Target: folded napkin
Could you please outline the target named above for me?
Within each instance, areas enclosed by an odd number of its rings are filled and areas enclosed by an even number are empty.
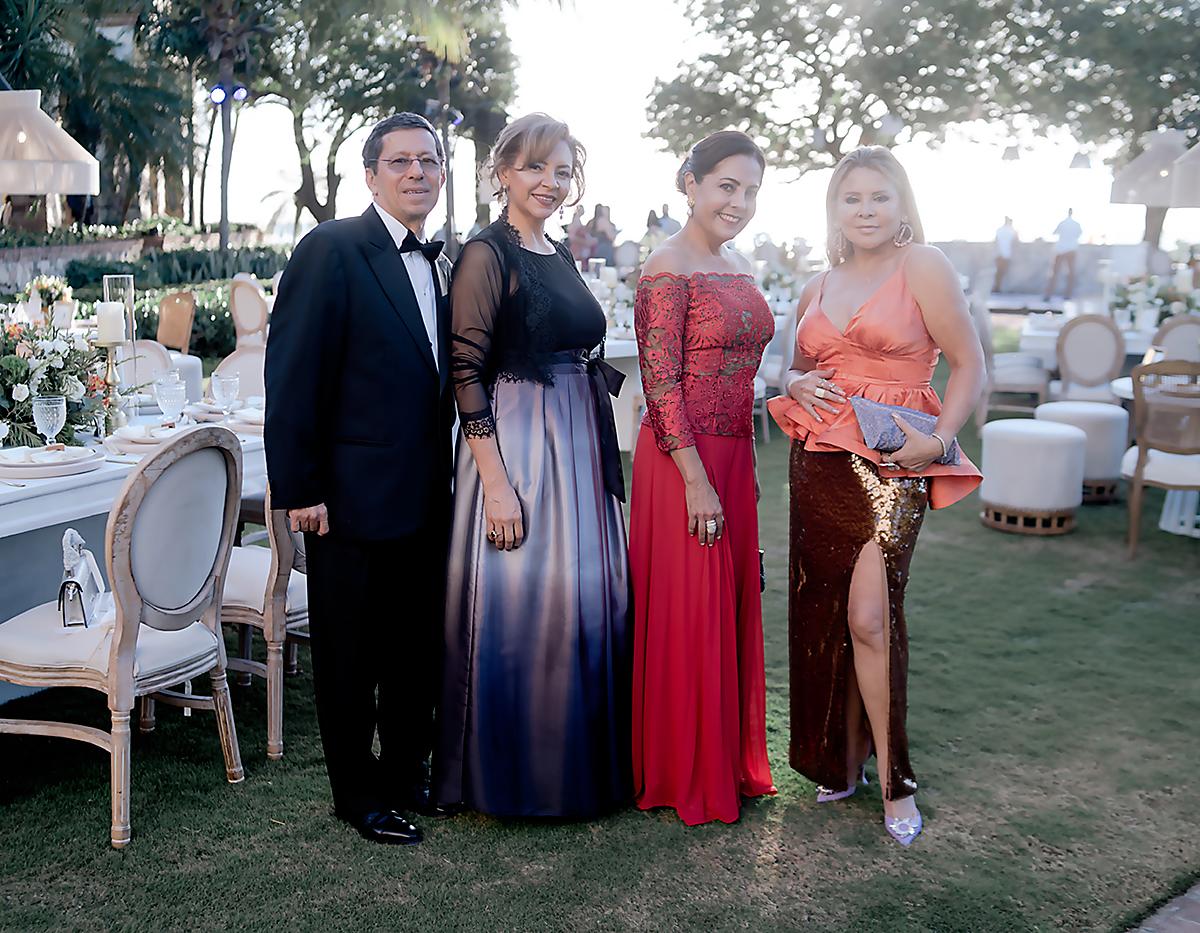
[[[239,411],[232,416],[233,421],[256,425],[263,425],[265,422],[265,413],[262,409],[246,408]]]
[[[190,427],[186,425],[168,428],[161,425],[148,424],[121,426],[112,435],[125,442],[140,444],[159,444],[171,438]]]
[[[52,464],[72,462],[92,456],[91,450],[83,447],[68,447],[62,450],[47,450],[43,448],[17,447],[0,450],[0,466],[20,466]]]
[[[219,406],[210,398],[206,398],[188,406],[211,414],[223,414],[223,409]],[[238,399],[231,406],[231,411],[235,411],[243,407],[244,404],[242,400]]]

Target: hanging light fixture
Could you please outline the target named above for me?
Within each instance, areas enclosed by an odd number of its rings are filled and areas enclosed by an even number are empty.
[[[99,194],[99,162],[40,108],[40,90],[0,90],[0,192],[9,195],[35,196],[57,194]]]
[[[1015,145],[1010,145],[1005,150],[1002,157],[1003,161],[1014,161],[1019,160],[1020,156],[1019,146]]]
[[[1073,158],[1070,164],[1070,169],[1091,169],[1090,159],[1086,152],[1080,150]]]

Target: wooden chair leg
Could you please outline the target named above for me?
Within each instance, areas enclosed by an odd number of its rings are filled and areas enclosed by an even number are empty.
[[[1138,541],[1144,486],[1136,477],[1131,481],[1129,499],[1128,555],[1131,559],[1135,557]]]
[[[238,783],[245,779],[236,732],[226,672],[222,666],[213,670],[211,675],[214,706],[222,750],[225,760],[227,776],[230,783]]]
[[[247,624],[239,624],[238,629],[238,657],[247,660],[251,660],[253,641],[253,628]],[[248,672],[236,672],[235,677],[235,684],[240,687],[248,687],[252,685],[252,679],[253,675]]]
[[[298,676],[301,672],[299,661],[299,643],[297,639],[293,638],[288,638],[285,643],[286,662],[285,667],[285,674],[288,676]]]
[[[147,695],[141,698],[140,705],[139,731],[144,734],[152,733],[156,727],[156,710],[155,701],[151,696]]]
[[[111,823],[111,845],[115,848],[122,848],[128,845],[131,839],[130,814],[130,752],[131,740],[129,711],[113,711],[111,715],[112,724],[110,759],[111,803],[112,816]]]
[[[283,644],[279,642],[269,642],[267,646],[267,726],[268,730],[267,759],[276,760],[283,758],[283,695],[284,651]]]
[[[765,443],[770,443],[770,426],[771,420],[765,398],[761,414],[763,438]]]

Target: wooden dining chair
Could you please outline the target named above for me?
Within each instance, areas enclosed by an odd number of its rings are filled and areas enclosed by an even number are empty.
[[[1144,487],[1148,485],[1169,490],[1200,490],[1200,362],[1182,361],[1164,361],[1136,366],[1132,374],[1134,397],[1134,427],[1135,443],[1124,455],[1121,472],[1130,485],[1129,501],[1128,552],[1131,558],[1135,556],[1138,542]]]
[[[1109,383],[1119,376],[1125,360],[1125,338],[1112,318],[1106,315],[1093,314],[1078,316],[1067,321],[1060,330],[1056,351],[1060,379],[1050,382],[1051,400],[1095,401],[1117,403]]]
[[[214,711],[229,783],[241,782],[244,776],[229,693],[220,618],[221,595],[230,558],[241,483],[241,448],[235,434],[220,426],[203,426],[185,432],[145,457],[129,474],[109,515],[105,545],[106,570],[113,589],[114,611],[85,627],[64,628],[56,600],[39,605],[0,625],[0,679],[31,687],[85,687],[106,694],[111,720],[111,732],[65,722],[0,719],[0,733],[71,738],[94,745],[109,753],[111,781],[111,844],[118,849],[130,843],[130,718],[137,698],[151,697],[170,705]],[[168,688],[209,673],[213,692],[210,697],[188,696]]]
[[[1162,359],[1200,362],[1200,314],[1191,313],[1176,315],[1169,318],[1159,327],[1152,340],[1152,347],[1162,349]]]
[[[235,277],[231,283],[230,300],[230,309],[235,328],[237,347],[265,345],[269,319],[269,309],[264,292],[256,280]]]
[[[218,364],[214,372],[222,375],[235,373],[239,374],[239,397],[243,399],[265,395],[265,346],[245,346],[237,349]]]
[[[159,303],[159,318],[155,341],[168,349],[187,355],[189,347],[195,312],[195,293],[189,290],[172,293],[162,298]]]
[[[1033,413],[1039,405],[1046,401],[1049,390],[1049,374],[1036,354],[1015,352],[995,354],[990,313],[985,297],[972,296],[969,306],[984,354],[986,379],[975,414],[977,429],[981,431],[990,411]]]
[[[166,347],[154,340],[139,339],[131,342],[118,345],[116,369],[122,394],[127,395],[135,392],[139,404],[154,404],[153,383],[160,376],[175,367]]]
[[[250,641],[244,638],[239,647],[239,657],[229,658],[228,669],[265,678],[267,694],[267,758],[283,758],[283,686],[285,665],[295,666],[296,640],[308,638],[308,603],[304,541],[302,534],[290,532],[285,510],[271,510],[269,487],[265,495],[268,547],[234,547],[223,598],[221,619],[224,624],[239,626],[242,632],[261,632],[266,644],[266,663],[251,660]],[[290,645],[291,657],[285,660],[285,649]]]

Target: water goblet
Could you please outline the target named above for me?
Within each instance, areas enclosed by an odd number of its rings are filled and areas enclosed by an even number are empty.
[[[183,408],[186,403],[186,386],[178,377],[177,372],[173,378],[167,373],[159,377],[154,384],[154,392],[157,403],[162,413],[164,424],[174,424],[178,422],[182,414]]]
[[[33,415],[37,432],[45,438],[47,447],[54,443],[55,439],[66,423],[66,398],[62,396],[36,396],[33,401]]]
[[[224,414],[223,424],[228,424],[230,414],[238,398],[240,389],[240,379],[238,373],[222,374],[213,372],[210,382],[210,386],[214,401]]]

